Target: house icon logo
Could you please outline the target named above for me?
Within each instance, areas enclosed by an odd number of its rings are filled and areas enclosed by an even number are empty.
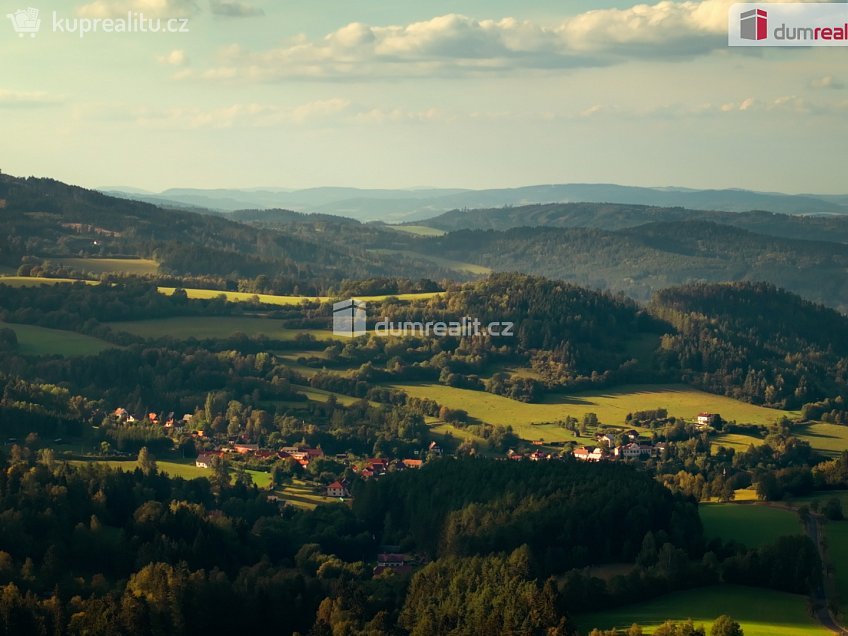
[[[365,335],[367,331],[366,320],[366,302],[354,299],[350,299],[334,303],[333,308],[333,333],[335,336],[354,337]]]
[[[768,35],[768,16],[766,11],[762,9],[753,9],[742,12],[740,16],[740,37],[745,40],[751,40],[758,41],[767,39]]]
[[[39,17],[39,10],[31,7],[26,9],[20,9],[6,16],[11,20],[15,32],[22,38],[28,33],[31,38],[35,38],[41,27],[41,21]]]

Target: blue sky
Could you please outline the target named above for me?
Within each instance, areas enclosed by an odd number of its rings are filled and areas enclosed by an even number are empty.
[[[650,186],[733,187],[792,192],[844,192],[848,68],[845,49],[727,49],[726,39],[727,0],[666,1],[654,4],[561,2],[361,0],[86,0],[31,4],[41,10],[42,28],[36,38],[17,37],[6,15],[29,4],[1,0],[0,51],[0,169],[12,174],[49,176],[91,187],[121,185],[156,190],[172,187],[306,187],[328,185],[371,187],[502,187],[555,182],[609,182]],[[189,33],[95,33],[85,36],[52,32],[52,17],[100,19],[122,17],[130,9],[158,18],[187,17]]]

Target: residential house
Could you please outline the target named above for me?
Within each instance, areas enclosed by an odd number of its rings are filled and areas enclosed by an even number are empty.
[[[598,447],[579,447],[573,451],[573,456],[577,459],[582,461],[599,462],[605,458],[605,454],[602,448]]]
[[[615,455],[624,459],[638,459],[644,457],[654,457],[656,454],[655,446],[633,442],[632,443],[622,446],[615,449]]]
[[[326,491],[326,496],[336,498],[341,498],[350,497],[350,493],[346,485],[343,481],[336,481],[327,486]]]
[[[210,453],[201,453],[196,459],[195,463],[196,467],[201,468],[207,469],[212,467],[212,461],[217,455]]]
[[[616,443],[616,439],[614,435],[610,433],[602,434],[596,434],[596,441],[601,444],[606,446],[611,449],[615,447]]]
[[[696,420],[698,427],[709,427],[714,425],[716,421],[720,419],[720,415],[712,413],[702,412],[697,416]]]
[[[401,461],[405,467],[411,469],[420,469],[423,464],[423,460],[419,459],[405,459]]]
[[[434,441],[429,444],[428,450],[429,454],[439,457],[443,456],[443,449]]]
[[[249,454],[254,453],[259,450],[259,445],[252,443],[237,443],[232,447],[237,453],[242,454]]]

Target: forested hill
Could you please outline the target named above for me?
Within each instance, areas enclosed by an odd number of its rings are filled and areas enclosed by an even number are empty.
[[[283,279],[281,290],[299,285],[304,289],[347,278],[365,278],[374,276],[421,275],[422,264],[396,255],[370,253],[352,243],[329,242],[319,234],[293,233],[265,227],[260,228],[228,220],[216,215],[161,208],[150,204],[116,198],[49,179],[0,176],[0,262],[3,266],[18,267],[23,257],[120,256],[139,256],[156,259],[163,274],[249,278],[261,275]],[[427,272],[438,274],[439,268],[430,263]]]
[[[809,302],[768,284],[732,284],[696,284],[664,290],[656,295],[650,307],[653,314],[669,323],[677,331],[662,338],[661,356],[669,367],[682,369],[684,379],[711,391],[783,408],[796,408],[827,396],[835,399],[819,410],[840,411],[843,416],[848,376],[848,318],[835,311]]]
[[[774,283],[815,301],[839,308],[848,307],[848,244],[769,237],[724,225],[700,221],[655,223],[614,232],[588,228],[523,227],[502,231],[457,231],[412,245],[423,252],[467,262],[501,271],[521,271],[598,288],[624,292],[635,299],[648,300],[653,292],[669,286],[700,281],[718,282],[748,280]]]
[[[733,212],[697,210],[688,208],[606,203],[553,203],[489,209],[454,210],[416,224],[447,231],[463,230],[505,230],[518,227],[548,227],[567,228],[574,227],[619,230],[649,223],[700,220],[723,224],[770,236],[848,243],[848,217],[838,215],[826,216],[806,216],[774,213],[765,211]]]

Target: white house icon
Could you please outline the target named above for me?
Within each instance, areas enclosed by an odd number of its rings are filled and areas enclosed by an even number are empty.
[[[333,308],[333,335],[348,337],[354,337],[365,335],[367,331],[366,318],[366,302],[355,299],[351,299],[334,303]]]

